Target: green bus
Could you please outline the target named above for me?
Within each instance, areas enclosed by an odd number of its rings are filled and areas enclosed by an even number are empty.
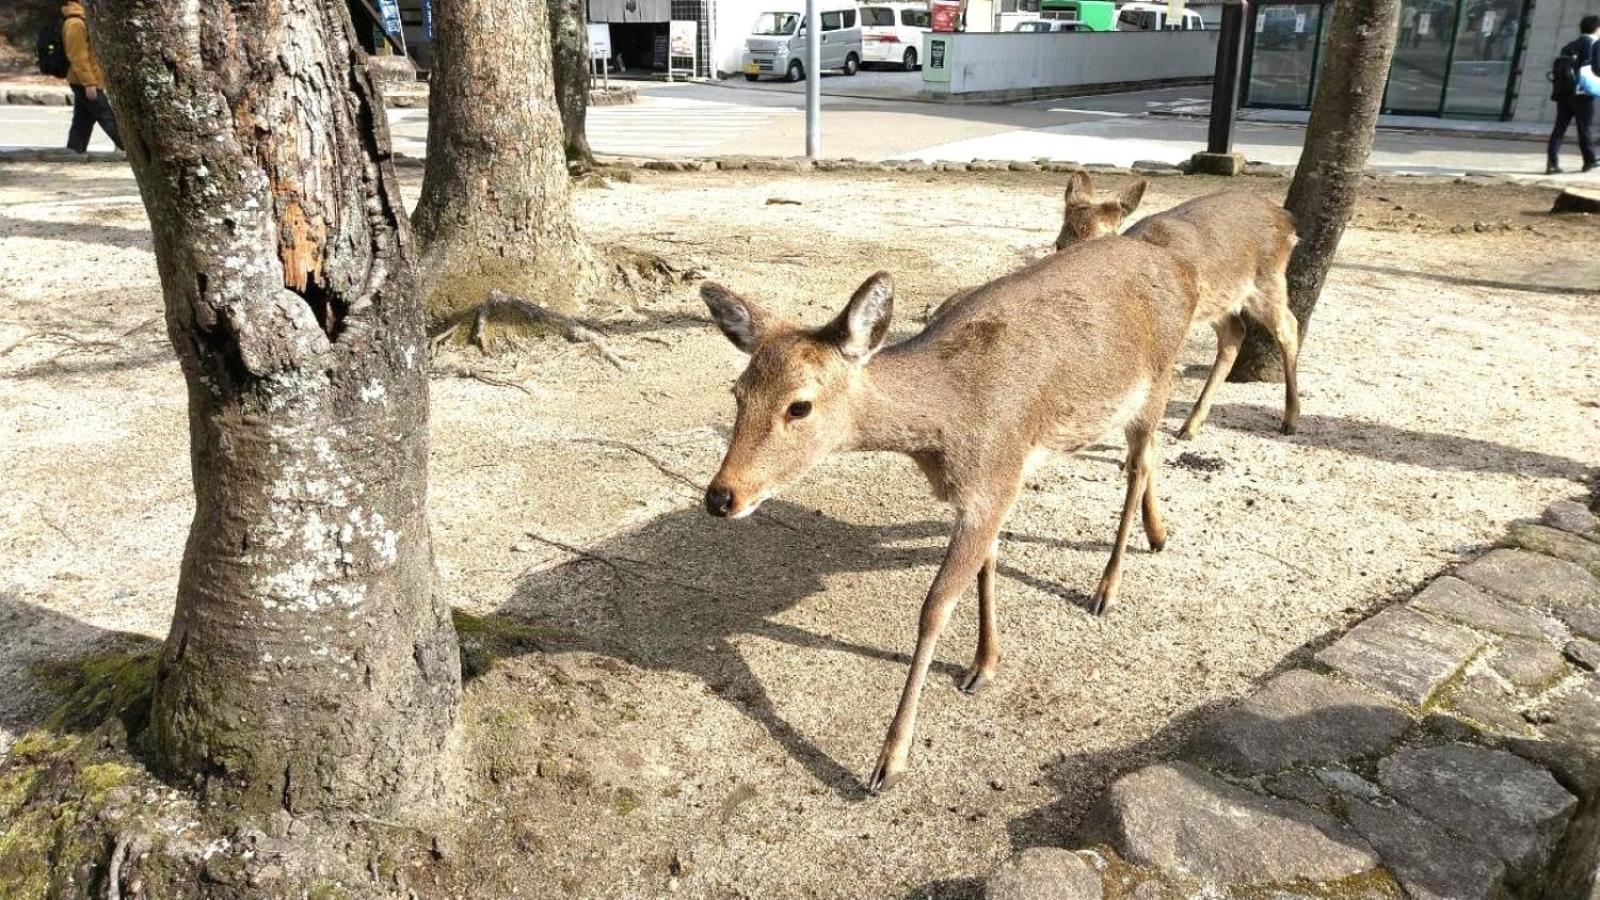
[[[1049,19],[1076,19],[1083,30],[1094,31],[1116,31],[1116,5],[1110,0],[1040,0],[1040,18]]]

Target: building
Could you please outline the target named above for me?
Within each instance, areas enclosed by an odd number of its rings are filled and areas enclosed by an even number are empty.
[[[1546,74],[1560,47],[1577,36],[1577,22],[1591,8],[1572,0],[1403,0],[1398,41],[1383,104],[1385,114],[1542,123],[1554,117]],[[1267,2],[1255,6],[1253,27],[1249,29],[1243,101],[1247,106],[1308,109],[1318,74],[1328,62],[1324,51],[1333,2]]]

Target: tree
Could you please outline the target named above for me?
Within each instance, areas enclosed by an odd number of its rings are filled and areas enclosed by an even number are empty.
[[[565,156],[570,169],[590,170],[595,164],[586,134],[586,115],[590,82],[586,16],[583,0],[548,0],[552,41],[552,58],[555,95],[563,128]]]
[[[1291,308],[1299,321],[1300,334],[1303,339],[1347,222],[1354,213],[1361,181],[1370,152],[1396,40],[1401,0],[1340,0],[1334,5],[1324,58],[1340,62],[1322,67],[1305,135],[1305,143],[1284,205],[1295,218],[1300,241],[1291,257],[1287,274]],[[1282,366],[1271,334],[1252,326],[1230,375],[1232,381],[1283,380]]]
[[[480,305],[492,288],[502,290],[560,310],[574,311],[595,293],[600,282],[593,253],[578,233],[573,217],[561,126],[553,89],[550,33],[546,0],[454,0],[436,5],[435,66],[430,87],[428,147],[423,186],[413,220],[420,245],[429,315],[436,321],[448,320]]]
[[[176,610],[157,670],[149,738],[160,766],[176,775],[225,792],[247,812],[353,810],[382,817],[438,792],[442,753],[454,726],[460,690],[459,655],[448,609],[431,589],[432,561],[427,516],[427,349],[412,239],[391,162],[385,117],[343,5],[311,0],[178,4],[163,0],[99,1],[89,12],[152,231],[170,336],[187,381],[195,510],[180,574]]]

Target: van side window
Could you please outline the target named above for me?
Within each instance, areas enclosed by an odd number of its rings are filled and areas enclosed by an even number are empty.
[[[833,12],[825,12],[821,14],[821,27],[823,31],[832,31],[841,29],[842,12],[835,11]]]
[[[931,14],[926,10],[901,9],[900,19],[901,25],[920,28],[929,28],[931,24]]]
[[[844,28],[848,29],[856,27],[857,21],[857,9],[849,9],[844,12]]]

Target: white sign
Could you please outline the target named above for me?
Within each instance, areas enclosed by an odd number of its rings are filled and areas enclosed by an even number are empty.
[[[590,60],[605,60],[611,58],[611,51],[609,25],[605,23],[587,23],[587,43]]]
[[[675,57],[696,57],[698,21],[672,20],[669,27],[671,55]]]
[[[1296,34],[1303,34],[1306,32],[1307,20],[1307,13],[1297,13],[1295,17],[1295,26],[1294,30]]]
[[[1495,10],[1489,10],[1484,12],[1481,24],[1481,34],[1487,36],[1492,35],[1497,19],[1497,15]]]
[[[1266,16],[1265,11],[1260,11],[1257,16],[1255,26],[1255,32],[1259,34],[1265,32]]]
[[[1421,13],[1418,17],[1416,26],[1417,34],[1424,36],[1428,35],[1430,31],[1431,14],[1427,13]]]

